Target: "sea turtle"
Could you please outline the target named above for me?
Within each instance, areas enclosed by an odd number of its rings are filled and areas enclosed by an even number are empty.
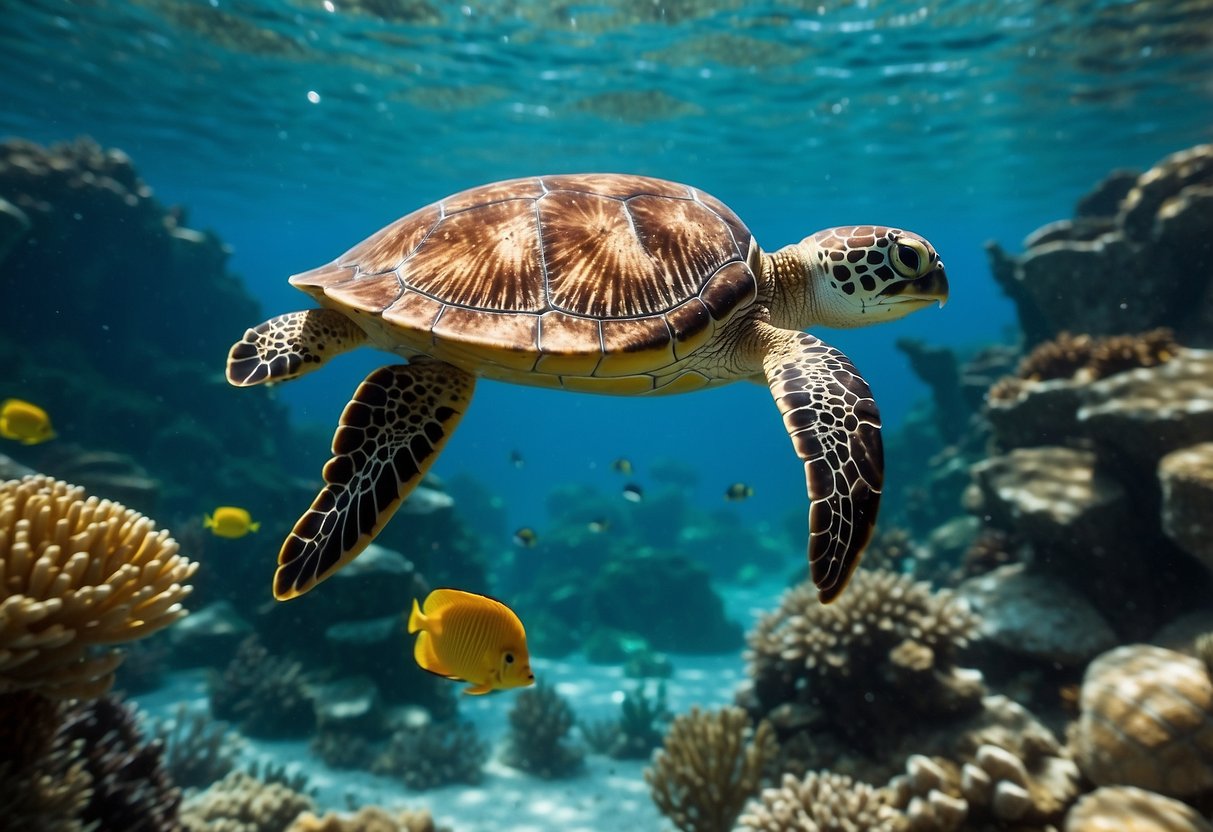
[[[229,351],[226,378],[237,387],[292,379],[319,367],[332,356],[368,342],[408,361],[372,371],[341,414],[320,492],[281,547],[272,590],[281,601],[306,592],[362,552],[428,470],[468,407],[477,377],[573,391],[628,395],[673,394],[745,379],[768,385],[807,475],[810,571],[823,603],[835,599],[847,583],[874,528],[884,474],[880,419],[869,387],[845,355],[802,330],[811,325],[851,327],[891,320],[948,297],[943,263],[926,239],[901,229],[869,225],[825,229],[769,255],[760,250],[746,226],[725,204],[696,188],[654,178],[619,174],[581,174],[515,179],[472,188],[415,211],[390,224],[327,265],[290,277],[290,283],[311,295],[322,307],[278,316],[248,331]],[[713,452],[726,455],[740,450],[721,435]]]

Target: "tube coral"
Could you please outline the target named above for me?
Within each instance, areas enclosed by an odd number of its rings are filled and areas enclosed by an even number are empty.
[[[149,519],[112,501],[85,496],[83,489],[41,475],[0,483],[0,692],[32,689],[56,698],[93,698],[108,691],[123,655],[115,650],[95,655],[93,647],[134,641],[165,627],[187,614],[180,603],[192,589],[185,583],[198,566],[179,554],[177,543]]]

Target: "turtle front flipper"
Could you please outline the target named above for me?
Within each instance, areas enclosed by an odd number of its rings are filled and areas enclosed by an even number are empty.
[[[285,600],[301,595],[362,553],[429,469],[466,410],[474,389],[475,377],[446,363],[421,357],[408,364],[378,368],[363,381],[343,411],[332,444],[332,457],[323,468],[324,486],[306,513],[300,518],[282,546],[273,586],[275,598]]]
[[[331,357],[363,344],[367,339],[366,334],[346,314],[330,309],[318,308],[280,315],[246,331],[244,337],[230,348],[226,370],[227,380],[234,386],[250,386],[261,383],[291,380],[319,367]]]
[[[766,378],[798,456],[804,461],[810,505],[808,555],[812,577],[823,603],[832,602],[847,585],[874,530],[883,482],[883,453],[880,415],[869,387],[846,356],[810,334],[764,327],[769,345],[762,362]]]

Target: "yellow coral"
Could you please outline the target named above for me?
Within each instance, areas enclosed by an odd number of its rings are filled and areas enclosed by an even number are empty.
[[[428,810],[406,810],[393,814],[377,806],[363,807],[352,816],[342,816],[331,812],[319,817],[310,812],[304,812],[287,828],[285,832],[440,832]]]
[[[84,495],[83,489],[41,475],[0,483],[0,692],[32,689],[56,698],[100,696],[113,685],[113,673],[123,658],[117,651],[95,653],[96,646],[118,644],[142,638],[185,616],[181,602],[192,588],[184,583],[198,566],[179,554],[176,542],[147,518],[116,503]]]

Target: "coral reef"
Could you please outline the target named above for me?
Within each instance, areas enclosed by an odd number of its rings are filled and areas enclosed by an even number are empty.
[[[890,781],[891,803],[904,812],[909,822],[909,832],[958,832],[963,829],[999,828],[1012,822],[1030,828],[1046,828],[1059,822],[1079,792],[1079,772],[1073,761],[1067,758],[1054,738],[1044,747],[1025,744],[1017,753],[997,745],[982,744],[968,761],[961,762],[913,754],[907,761],[905,773]]]
[[[185,832],[283,832],[301,813],[314,811],[316,807],[312,799],[281,784],[265,784],[246,772],[231,772],[222,780],[185,800],[181,812],[181,821]]]
[[[272,737],[302,736],[311,732],[316,722],[313,698],[301,664],[288,658],[271,655],[254,635],[242,641],[227,668],[221,673],[211,673],[208,685],[211,709],[217,718],[232,722],[249,736]]]
[[[3,261],[7,300],[0,308],[0,358],[24,397],[50,411],[62,441],[77,445],[84,456],[100,453],[139,460],[158,489],[156,512],[177,529],[184,518],[237,495],[266,514],[296,504],[295,476],[283,463],[298,459],[285,409],[267,390],[234,397],[216,374],[216,359],[259,313],[254,299],[225,267],[229,249],[212,234],[188,228],[182,210],[162,207],[126,155],[85,140],[45,147],[18,140],[0,141],[0,195],[24,215],[29,228]],[[62,479],[79,464],[47,445],[13,450],[15,457]],[[106,497],[126,496],[141,508],[149,508],[125,491],[97,491]],[[65,265],[63,252],[87,252]],[[306,488],[297,498],[305,505],[310,496]],[[46,315],[36,310],[54,310],[53,326]]]
[[[37,830],[48,832],[85,832],[80,816],[90,799],[92,779],[85,767],[82,741],[69,742],[58,736],[60,704],[41,694],[30,691],[0,694],[0,798],[0,828],[14,832]]]
[[[1065,379],[1024,383],[1014,399],[991,401],[987,412],[999,453],[973,466],[973,484],[965,495],[965,506],[991,526],[1021,538],[1028,569],[1060,578],[1104,614],[1121,639],[1142,640],[1166,620],[1204,603],[1213,562],[1202,567],[1203,538],[1199,534],[1204,496],[1199,473],[1199,447],[1213,436],[1213,401],[1206,392],[1213,387],[1213,352],[1180,348],[1167,362],[1093,380]]]
[[[1002,378],[989,388],[988,399],[992,401],[1014,400],[1025,387],[1024,383],[1064,379],[1080,382],[1094,381],[1129,370],[1160,365],[1174,357],[1180,349],[1170,328],[1162,327],[1144,333],[1099,337],[1084,334],[1075,336],[1063,331],[1054,338],[1036,346],[1019,364],[1014,375]]]
[[[737,829],[749,832],[783,832],[794,829],[803,832],[904,832],[905,817],[889,805],[890,796],[886,791],[841,775],[825,772],[812,772],[801,779],[785,774],[778,788],[764,789],[759,797],[746,805],[739,819]]]
[[[707,713],[696,708],[675,719],[664,739],[663,746],[653,757],[653,764],[644,774],[654,801],[664,816],[683,832],[729,832],[746,801],[757,793],[765,767],[774,759],[776,752],[774,734],[768,722],[761,722],[751,733],[749,719],[743,709],[733,707]]]
[[[1182,549],[1199,560],[1208,572],[1213,574],[1213,442],[1203,442],[1169,453],[1158,462],[1158,473],[1161,489],[1163,532]]]
[[[658,684],[656,696],[650,697],[647,692],[647,686],[641,684],[625,694],[621,706],[621,714],[619,718],[578,725],[591,750],[619,759],[647,759],[653,749],[661,745],[664,734],[664,726],[672,717],[666,707],[666,693],[664,684]]]
[[[191,590],[186,582],[198,566],[177,552],[177,543],[149,519],[110,501],[85,496],[83,489],[37,475],[0,485],[0,692],[30,689],[61,698],[97,696],[111,688],[121,652],[94,654],[93,647],[131,642],[164,628],[186,614],[180,603]]]
[[[355,814],[343,816],[331,812],[319,817],[310,812],[305,811],[286,828],[285,832],[449,832],[449,828],[437,826],[428,810],[390,812],[378,806],[361,807]]]
[[[154,734],[164,749],[164,765],[175,784],[182,788],[205,788],[218,781],[234,770],[241,745],[240,738],[232,733],[226,723],[212,721],[207,714],[195,711],[191,713],[184,703],[180,703],[172,717],[160,720],[155,724]]]
[[[753,689],[741,698],[754,698],[749,708],[759,716],[771,715],[781,741],[811,727],[816,736],[833,733],[853,747],[873,754],[928,720],[943,720],[979,708],[983,688],[979,674],[956,667],[957,653],[976,635],[979,622],[966,603],[949,590],[933,592],[927,584],[885,571],[858,570],[847,593],[830,606],[820,605],[810,583],[802,583],[784,592],[779,608],[760,619],[749,636],[748,667]],[[789,712],[800,714],[789,725]]]
[[[138,728],[133,708],[112,697],[63,704],[35,691],[0,694],[0,756],[0,829],[17,831],[36,830],[79,832],[90,830],[130,830],[134,832],[176,832],[180,793],[163,767],[161,744],[157,741],[145,742]]]
[[[162,758],[163,745],[158,741],[145,742],[137,725],[133,708],[108,695],[91,701],[72,704],[64,710],[59,731],[62,741],[79,744],[85,768],[91,778],[91,795],[78,816],[85,824],[96,823],[99,828],[139,832],[176,832],[181,795],[165,768]]]
[[[552,686],[540,681],[536,686],[520,692],[509,714],[510,730],[503,758],[508,765],[546,779],[569,777],[581,771],[584,760],[584,749],[569,742],[568,735],[574,724],[574,714],[567,701]]]
[[[1129,785],[1176,797],[1194,796],[1213,788],[1213,683],[1203,662],[1180,653],[1148,645],[1127,645],[1108,651],[1090,664],[1082,685],[1080,718],[1073,731],[1072,744],[1082,774],[1098,785]]]
[[[1115,187],[1105,186],[1098,197],[1084,199],[1083,217],[1051,224],[1027,238],[1025,253],[1013,258],[992,242],[987,248],[994,277],[1017,307],[1020,323],[1029,343],[1034,345],[1066,330],[1106,336],[1166,326],[1172,327],[1181,343],[1213,347],[1213,247],[1208,243],[1213,202],[1213,145],[1201,145],[1169,155],[1140,177],[1124,192],[1125,176],[1117,176]]]
[[[1128,786],[1101,787],[1082,798],[1066,817],[1065,832],[1213,832],[1213,824],[1208,822],[1192,807],[1176,800],[1148,791]]]
[[[479,738],[473,724],[465,722],[428,722],[419,726],[406,726],[395,731],[388,740],[387,746],[372,763],[371,770],[375,773],[399,778],[410,788],[427,789],[454,783],[478,784],[483,777],[483,766],[489,754],[489,745]]]

